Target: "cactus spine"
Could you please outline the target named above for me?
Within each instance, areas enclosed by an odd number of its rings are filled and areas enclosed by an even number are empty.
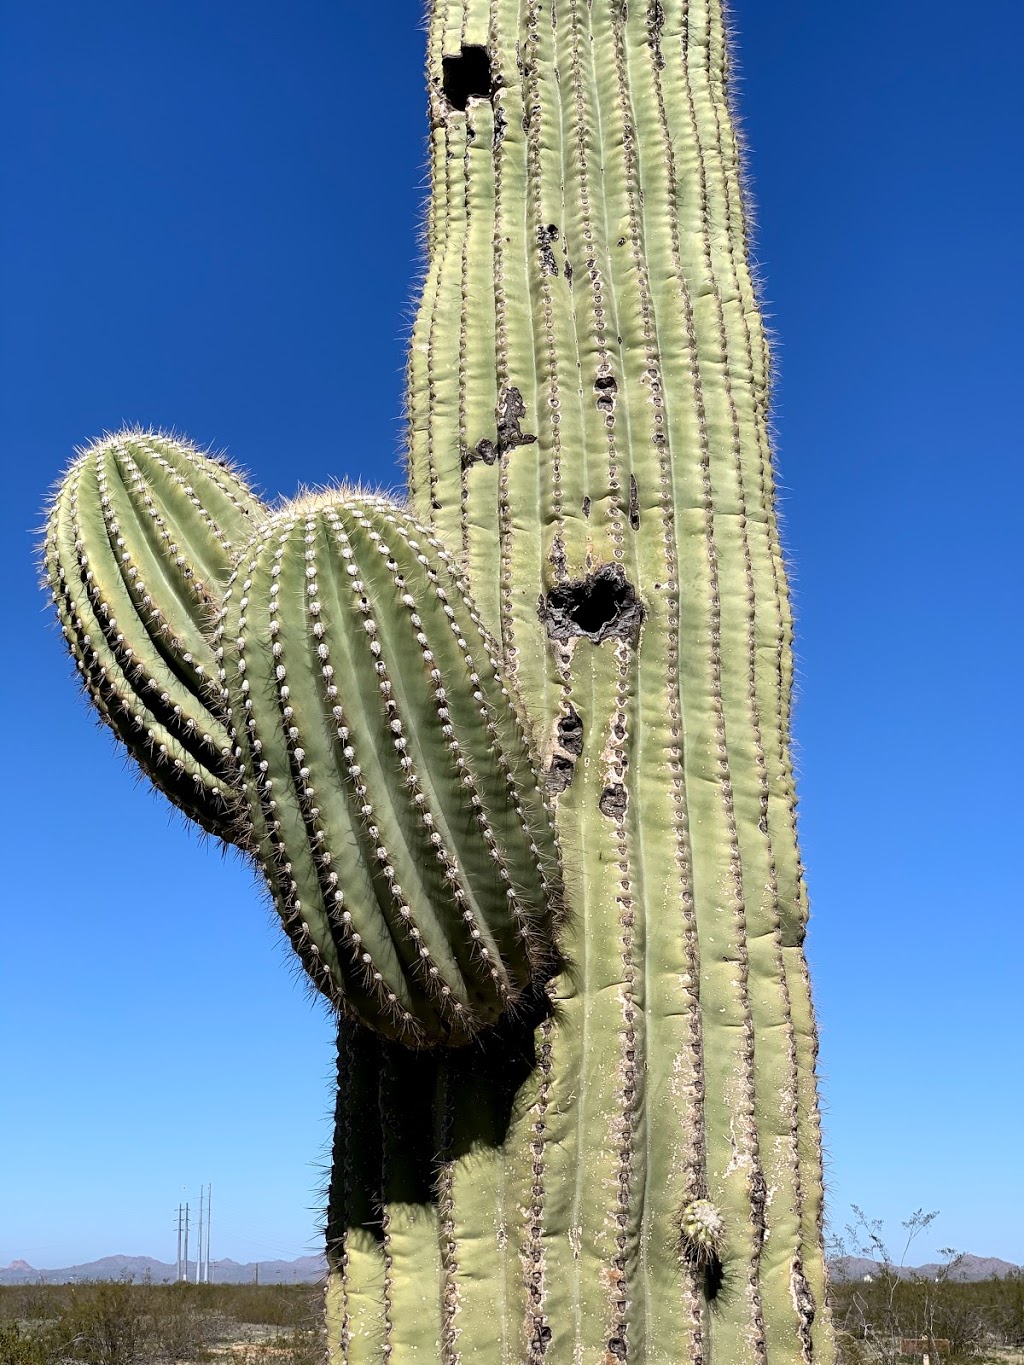
[[[352,493],[300,499],[270,520],[243,553],[227,593],[220,628],[221,677],[230,697],[232,734],[244,766],[244,792],[263,867],[289,936],[315,983],[339,1009],[361,1023],[410,1047],[462,1043],[518,1005],[532,986],[551,974],[559,892],[557,849],[533,754],[499,668],[494,647],[451,561],[431,534],[386,501]]]
[[[683,1360],[739,1365],[832,1358],[821,1242],[821,1149],[815,1078],[816,1037],[803,949],[806,915],[789,744],[792,624],[775,513],[768,431],[769,357],[749,266],[739,152],[728,103],[728,52],[721,0],[433,0],[429,37],[432,178],[427,273],[410,358],[410,480],[414,505],[460,559],[541,739],[568,871],[567,970],[550,986],[550,1016],[498,1031],[479,1052],[418,1060],[343,1025],[328,1243],[330,1344],[336,1362],[660,1365]]]
[[[181,810],[208,831],[235,843],[248,839],[234,787],[234,763],[222,705],[211,636],[220,599],[231,570],[234,547],[244,544],[266,514],[262,504],[226,464],[186,443],[154,432],[126,431],[93,443],[73,461],[53,498],[43,548],[44,567],[65,639],[90,700],[144,773]]]

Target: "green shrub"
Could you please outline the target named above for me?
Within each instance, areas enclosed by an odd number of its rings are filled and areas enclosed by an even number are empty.
[[[0,1322],[0,1365],[51,1365],[50,1344],[40,1335],[24,1335],[16,1322]]]

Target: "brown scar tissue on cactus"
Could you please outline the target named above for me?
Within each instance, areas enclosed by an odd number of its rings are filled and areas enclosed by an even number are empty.
[[[790,744],[792,618],[776,515],[768,420],[770,361],[753,282],[722,0],[432,0],[427,31],[431,174],[425,277],[408,360],[408,509],[352,490],[295,501],[271,515],[241,486],[161,438],[134,432],[101,443],[72,467],[53,507],[45,560],[62,627],[90,697],[149,777],[192,817],[248,849],[265,874],[289,938],[315,985],[338,1010],[338,1084],[327,1222],[327,1325],[333,1365],[831,1365],[835,1347],[825,1299],[816,1032],[804,947],[807,915]]]

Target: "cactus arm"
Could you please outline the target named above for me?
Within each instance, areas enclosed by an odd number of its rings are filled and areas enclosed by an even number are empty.
[[[204,455],[185,443],[152,432],[145,437],[144,449],[148,457],[146,474],[162,507],[169,513],[178,546],[188,545],[193,587],[212,607],[218,603],[232,561],[262,521],[266,511],[227,461]],[[126,462],[139,466],[129,442],[123,451]]]
[[[162,571],[150,561],[141,540],[125,548],[117,515],[120,498],[103,476],[103,467],[87,463],[73,470],[67,492],[67,517],[62,517],[58,535],[64,555],[77,561],[79,583],[69,590],[81,612],[89,611],[97,625],[89,638],[101,652],[106,666],[112,667],[116,657],[153,708],[167,714],[174,706],[195,706],[194,688],[202,684],[202,666],[190,668],[184,661],[185,648],[165,605],[158,606],[159,592],[150,593],[149,569],[162,579]],[[145,618],[152,632],[125,637],[124,620],[135,613]],[[227,746],[226,732],[210,718],[217,748]],[[180,674],[191,674],[186,682]]]
[[[226,775],[219,769],[220,753],[214,746],[197,756],[147,710],[144,695],[111,685],[110,679],[121,671],[122,660],[109,648],[87,593],[57,579],[52,593],[61,630],[82,682],[100,718],[120,738],[125,738],[141,771],[185,814],[205,827],[215,819],[217,809],[225,811],[220,799],[227,785]],[[56,532],[49,541],[54,548],[59,542]],[[220,824],[210,826],[219,832]]]
[[[534,755],[490,638],[451,560],[430,532],[386,500],[342,492],[292,503],[269,521],[244,553],[224,598],[218,633],[219,676],[243,775],[242,787],[263,868],[289,936],[315,983],[340,1010],[378,1032],[414,1047],[464,1042],[527,996],[553,961],[559,890],[557,847]]]
[[[249,837],[234,791],[235,772],[224,714],[219,705],[211,634],[214,609],[230,570],[234,541],[244,540],[265,515],[262,505],[228,467],[183,442],[151,432],[128,431],[101,440],[82,451],[67,471],[53,500],[42,554],[60,625],[89,697],[144,774],[189,817],[223,839],[245,845]]]

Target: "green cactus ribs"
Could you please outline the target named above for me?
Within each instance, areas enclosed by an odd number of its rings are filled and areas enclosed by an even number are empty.
[[[462,1043],[517,1005],[535,982],[552,973],[561,892],[555,838],[540,787],[539,769],[492,643],[451,561],[434,537],[386,500],[342,493],[299,500],[268,521],[244,555],[228,590],[220,625],[221,677],[229,695],[233,738],[244,769],[243,787],[263,866],[287,932],[314,982],[340,1009],[385,1036],[413,1046]]]
[[[97,711],[151,782],[202,828],[229,841],[244,842],[247,834],[239,819],[230,742],[221,706],[210,634],[235,551],[264,519],[265,508],[226,462],[211,457],[187,443],[158,433],[132,430],[99,440],[80,453],[65,474],[52,503],[43,548],[43,561],[62,631],[84,686]]]

